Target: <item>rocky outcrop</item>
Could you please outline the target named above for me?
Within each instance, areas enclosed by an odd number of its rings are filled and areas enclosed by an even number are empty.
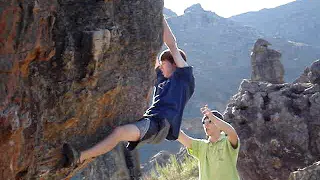
[[[301,74],[299,78],[292,82],[295,83],[310,83],[310,79],[309,79],[308,75],[310,71],[310,68],[308,67],[304,70],[303,74]]]
[[[288,179],[290,172],[307,166],[320,159],[320,136],[318,132],[320,131],[320,85],[311,83],[281,84],[273,84],[259,81],[243,80],[237,94],[233,96],[225,111],[225,119],[233,124],[239,135],[241,144],[238,163],[238,168],[243,179],[250,180],[262,179],[267,180],[277,180]]]
[[[39,179],[42,174],[41,179],[62,179],[68,170],[50,171],[60,157],[60,147],[63,142],[68,142],[80,149],[86,149],[110,133],[114,127],[134,121],[141,116],[147,105],[149,90],[152,85],[154,60],[162,44],[162,13],[163,1],[76,1],[72,0],[62,1],[51,0],[47,1],[5,1],[1,3],[0,58],[0,154],[0,179]],[[125,151],[122,143],[114,151],[98,158],[80,175],[88,179],[130,179],[138,176],[136,152],[130,153]]]
[[[310,72],[308,74],[308,78],[309,78],[311,83],[320,85],[320,60],[315,61],[313,64],[312,64],[310,68]]]
[[[317,162],[312,165],[307,167],[291,173],[289,179],[290,180],[319,180],[320,178],[320,161],[318,162]]]
[[[281,62],[280,61],[281,55],[278,51],[271,49],[268,48],[268,45],[272,45],[269,42],[263,39],[259,39],[255,42],[251,55],[251,60],[252,70],[251,79],[255,81],[264,81],[272,83],[279,84],[284,83],[284,68]]]
[[[311,67],[307,67],[304,71],[304,72],[299,78],[294,81],[294,83],[307,83],[320,84],[320,60],[318,60],[313,63],[312,63]]]

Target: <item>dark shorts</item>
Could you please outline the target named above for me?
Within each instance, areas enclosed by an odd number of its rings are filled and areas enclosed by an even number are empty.
[[[128,150],[134,150],[135,148],[140,146],[144,144],[155,144],[159,143],[165,139],[168,134],[170,128],[170,124],[169,123],[166,119],[162,119],[154,118],[150,117],[152,118],[143,118],[132,124],[136,125],[140,132],[140,137],[139,141],[129,141],[127,147]]]

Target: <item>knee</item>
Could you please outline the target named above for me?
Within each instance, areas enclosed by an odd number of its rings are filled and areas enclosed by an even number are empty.
[[[115,137],[118,141],[122,141],[123,138],[122,138],[125,132],[125,129],[121,126],[117,127],[116,127],[113,132],[113,133],[115,136]]]

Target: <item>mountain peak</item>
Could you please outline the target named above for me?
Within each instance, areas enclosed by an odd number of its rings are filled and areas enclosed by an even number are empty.
[[[186,9],[185,8],[184,14],[192,14],[192,16],[195,15],[195,16],[199,15],[203,15],[204,14],[208,15],[208,18],[210,15],[210,18],[217,18],[219,19],[223,17],[221,17],[214,12],[210,11],[204,10],[200,3],[196,3],[198,4],[195,4],[191,6]]]
[[[196,3],[198,4],[195,4],[191,6],[186,9],[185,9],[184,13],[193,12],[204,12],[204,9],[202,7],[200,3]]]
[[[176,17],[177,15],[175,12],[170,9],[164,7],[163,9],[163,13],[166,18],[172,17]]]

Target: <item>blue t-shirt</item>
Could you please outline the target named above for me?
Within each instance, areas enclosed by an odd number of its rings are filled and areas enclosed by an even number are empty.
[[[170,129],[166,139],[171,140],[176,140],[179,134],[184,108],[187,102],[190,98],[194,92],[195,84],[192,67],[188,66],[181,68],[177,68],[169,78],[165,78],[159,68],[156,69],[157,76],[157,80],[154,88],[153,99],[152,104],[149,109],[145,112],[144,117],[155,117],[161,119],[167,119],[170,124]]]

